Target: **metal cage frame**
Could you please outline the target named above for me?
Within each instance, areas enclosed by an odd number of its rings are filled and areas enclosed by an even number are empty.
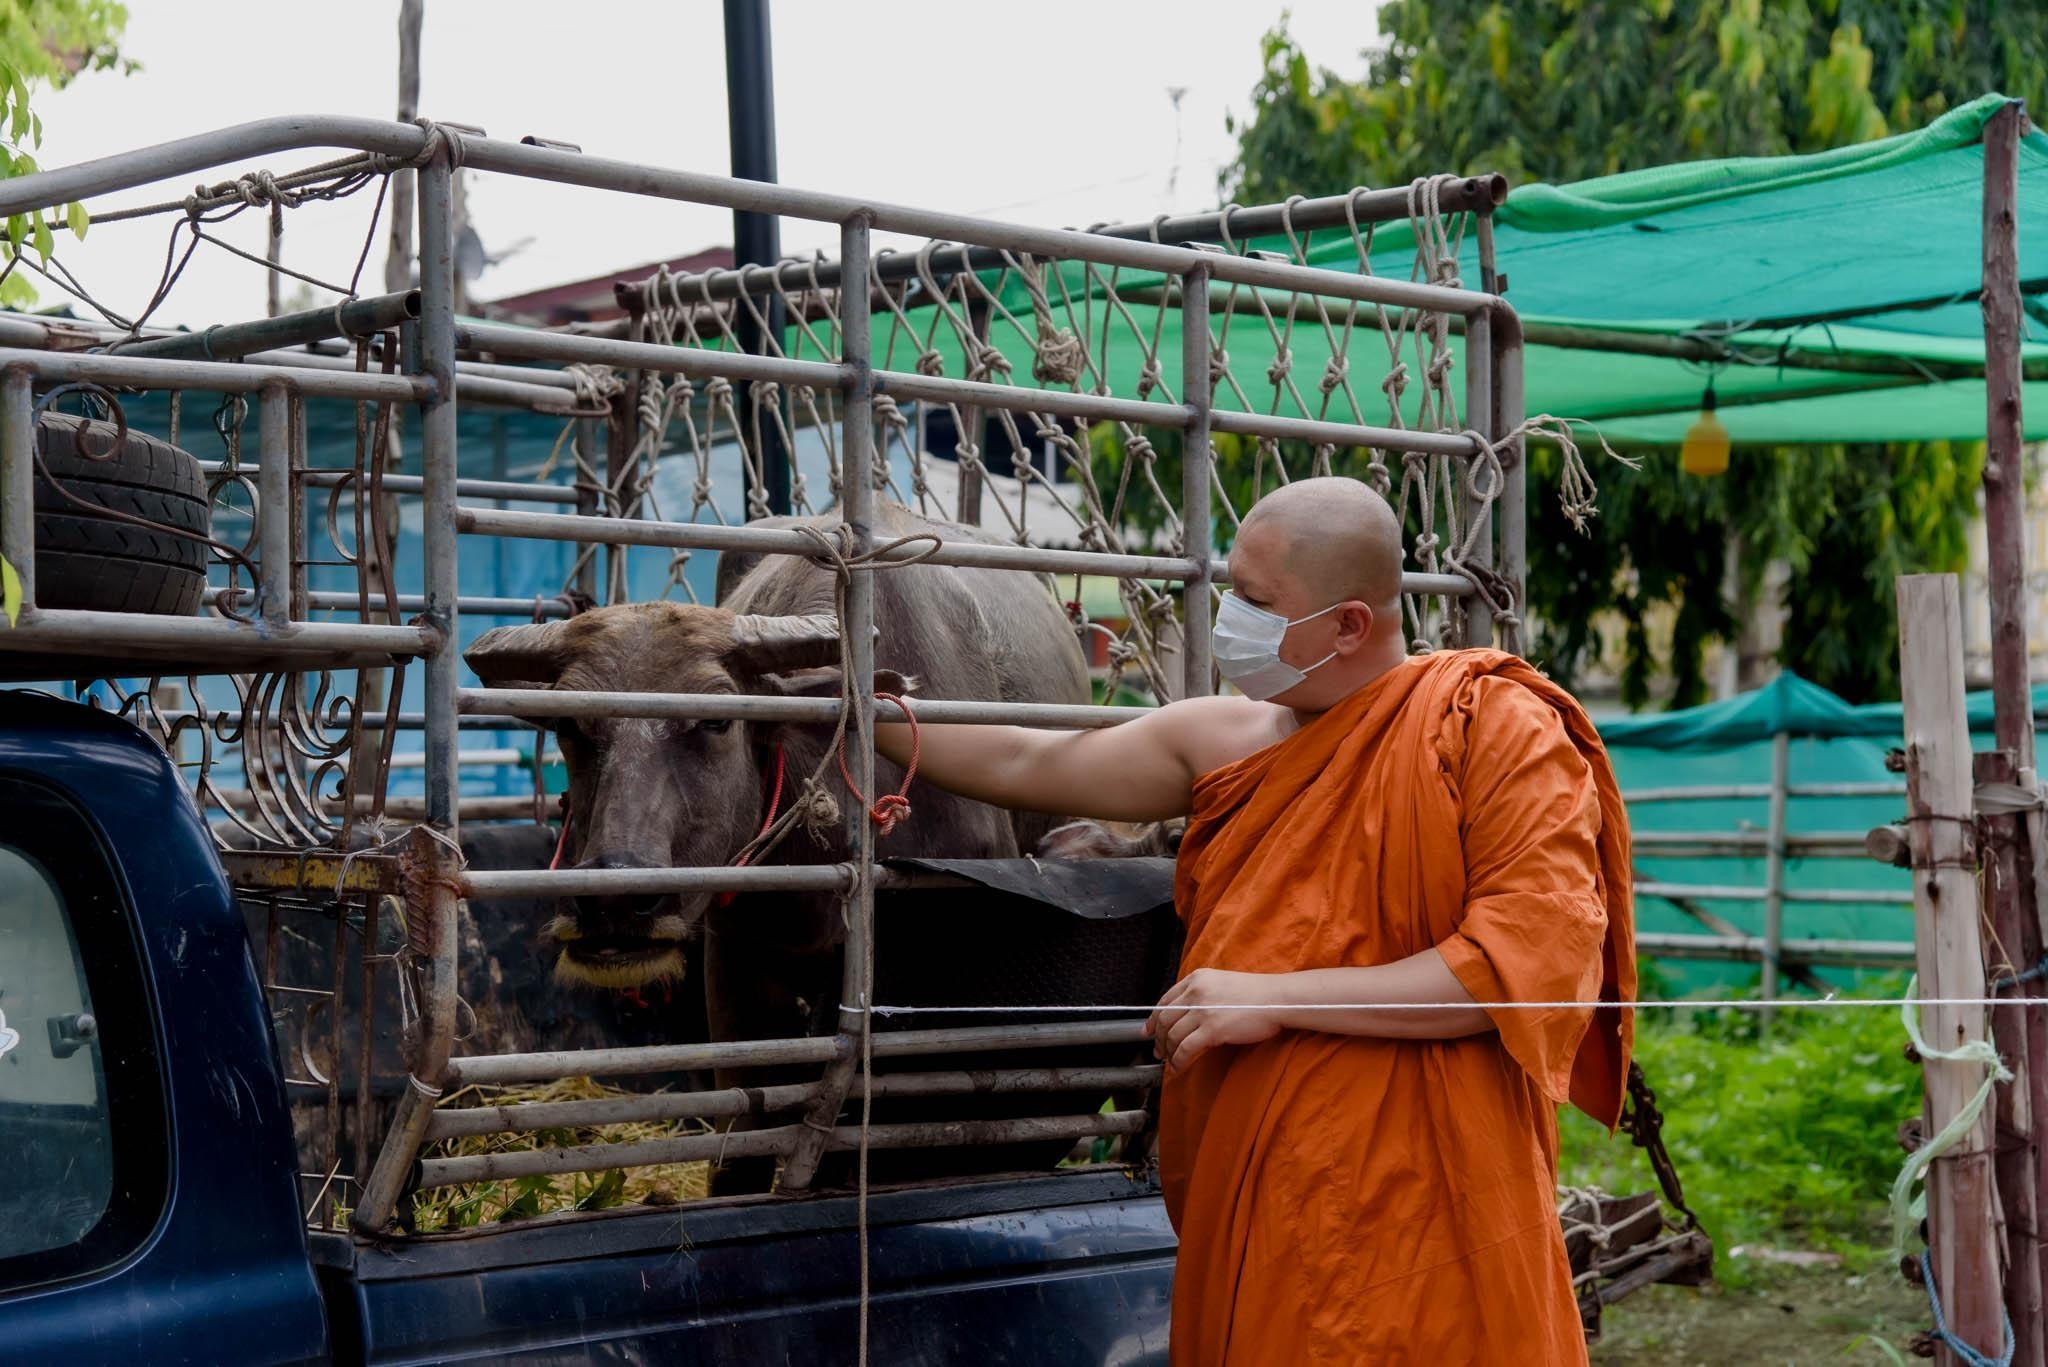
[[[576,381],[568,372],[459,361],[462,348],[525,361],[818,387],[840,396],[845,469],[871,469],[877,395],[1169,428],[1184,434],[1180,554],[1131,555],[946,541],[933,562],[1179,582],[1185,693],[1211,692],[1210,593],[1228,574],[1212,553],[1212,432],[1471,458],[1493,451],[1505,476],[1477,560],[1520,595],[1526,567],[1521,323],[1494,289],[1489,213],[1505,192],[1498,176],[1442,182],[1442,211],[1477,216],[1484,288],[1453,288],[1198,249],[1181,243],[1264,230],[1406,219],[1408,194],[1385,190],[1082,232],[1041,228],[606,159],[556,145],[495,140],[456,125],[282,116],[0,183],[0,214],[22,213],[297,148],[339,148],[379,171],[418,168],[418,291],[152,342],[111,353],[81,351],[108,333],[58,320],[0,319],[0,550],[22,576],[25,613],[4,641],[11,654],[63,661],[113,651],[155,673],[159,662],[209,660],[197,673],[341,669],[424,661],[425,827],[398,856],[298,856],[297,879],[326,864],[331,888],[381,885],[362,873],[380,858],[397,864],[412,951],[425,966],[419,1041],[406,1091],[353,1207],[356,1230],[383,1235],[406,1191],[485,1178],[761,1153],[784,1159],[783,1189],[804,1189],[826,1150],[1136,1133],[1150,1123],[1146,1112],[854,1129],[838,1122],[864,1056],[944,1056],[982,1048],[1138,1041],[1138,1021],[904,1031],[869,1037],[868,964],[875,889],[933,881],[879,867],[866,812],[848,813],[853,858],[841,866],[464,872],[452,841],[461,813],[456,732],[469,718],[586,715],[835,721],[842,704],[826,700],[461,688],[457,626],[462,610],[503,611],[507,600],[458,596],[458,534],[811,556],[816,542],[793,531],[600,517],[585,498],[572,513],[467,507],[463,497],[571,502],[573,492],[457,479],[457,403],[471,400],[574,415]],[[1211,317],[1216,283],[1448,317],[1465,336],[1464,433],[1392,428],[1213,409],[1209,328],[1184,328],[1178,404],[876,369],[870,351],[870,291],[841,291],[840,358],[822,362],[461,321],[455,314],[451,184],[456,167],[835,224],[841,237],[837,264],[783,266],[809,283],[885,278],[869,240],[878,229],[946,241],[933,260],[957,272],[1014,252],[1163,274],[1176,283],[1183,316]],[[293,470],[288,453],[294,403],[314,395],[415,408],[424,473],[384,484],[424,502],[424,593],[405,601],[422,615],[411,625],[311,622],[308,611],[352,605],[295,585],[292,519],[260,517],[254,614],[248,621],[36,609],[34,594],[34,384],[40,380],[257,395],[262,507],[283,510],[321,480]],[[846,900],[845,968],[837,1033],[813,1038],[453,1058],[459,897],[761,889],[832,891]],[[422,1162],[422,1147],[438,1137],[565,1123],[561,1105],[439,1113],[435,1101],[455,1085],[790,1063],[819,1065],[820,1079],[774,1099],[801,1119],[743,1133]],[[861,791],[873,791],[873,589],[870,575],[849,576],[843,622],[852,661],[849,763]],[[1084,727],[1114,725],[1139,709],[929,701],[919,719]],[[417,338],[398,373],[358,372],[344,360],[276,349],[397,323]],[[709,1091],[577,1104],[577,1119],[708,1117],[744,1113],[747,1097]],[[1466,643],[1491,642],[1494,624],[1469,577],[1406,574],[1405,591],[1461,599]],[[851,554],[871,550],[872,479],[848,475],[839,508]],[[984,1083],[944,1069],[865,1080],[871,1094],[967,1092]],[[772,288],[778,272],[761,268],[700,278],[706,299]],[[1074,1085],[1074,1070],[1016,1069],[998,1082],[1024,1091]],[[1090,1069],[1087,1085],[1148,1087],[1156,1068]],[[229,865],[272,890],[289,872],[274,860]]]

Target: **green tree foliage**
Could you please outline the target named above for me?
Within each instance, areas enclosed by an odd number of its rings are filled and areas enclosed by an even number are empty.
[[[1447,172],[1504,171],[1516,182],[1563,182],[1686,159],[1809,152],[1910,130],[1991,89],[2048,109],[2048,29],[2037,6],[1978,0],[1393,0],[1379,8],[1381,42],[1360,82],[1314,68],[1282,24],[1265,38],[1264,67],[1223,188],[1245,204]],[[1784,559],[1793,570],[1782,663],[1854,700],[1897,695],[1891,578],[1899,572],[1961,569],[1982,466],[1981,449],[1960,443],[1741,450],[1723,481],[1681,478],[1670,460],[1647,461],[1641,471],[1601,467],[1602,512],[1587,538],[1565,530],[1553,506],[1531,498],[1531,606],[1544,629],[1536,648],[1562,678],[1598,655],[1593,616],[1616,606],[1627,624],[1621,672],[1629,701],[1646,701],[1652,675],[1668,670],[1680,706],[1706,696],[1700,652],[1735,628],[1769,560]],[[1731,533],[1741,548],[1743,597],[1725,601],[1722,546]],[[1668,657],[1654,650],[1649,624],[1662,604],[1675,610]],[[1540,474],[1556,454],[1537,451],[1531,471]]]
[[[114,69],[131,72],[135,65],[119,56],[118,41],[128,19],[125,6],[105,0],[0,0],[0,178],[29,174],[39,169],[31,151],[42,143],[43,124],[30,105],[39,89],[63,86],[82,71]],[[6,227],[10,256],[19,256],[26,246],[46,265],[54,248],[53,234],[44,215],[17,214],[9,217]],[[0,282],[0,306],[18,307],[33,301],[35,292],[19,273],[11,269]],[[73,203],[64,208],[65,224],[83,239],[89,222],[83,204]]]

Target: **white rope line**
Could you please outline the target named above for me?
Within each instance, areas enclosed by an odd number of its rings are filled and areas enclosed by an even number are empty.
[[[1171,1011],[1409,1011],[1468,1008],[1529,1010],[1624,1009],[1742,1009],[1757,1010],[1842,1008],[1961,1007],[2048,1006],[2048,997],[1874,998],[1820,998],[1736,999],[1657,999],[1626,1002],[1606,1001],[1480,1001],[1313,1003],[1280,1002],[1187,1004],[966,1005],[948,1006],[875,1005],[871,1011],[878,1016],[945,1013],[1106,1013]]]

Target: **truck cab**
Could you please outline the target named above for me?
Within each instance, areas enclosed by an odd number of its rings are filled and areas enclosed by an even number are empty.
[[[865,1308],[876,1363],[1162,1364],[1175,1244],[1155,1182],[1144,1169],[1111,1166],[876,1189],[864,1202],[870,1284],[862,1307],[862,1199],[846,1194],[740,1197],[556,1215],[437,1234],[371,1239],[337,1229],[309,1230],[283,1065],[255,953],[213,839],[165,750],[128,722],[86,706],[28,692],[0,692],[0,1363],[540,1362],[849,1362]]]

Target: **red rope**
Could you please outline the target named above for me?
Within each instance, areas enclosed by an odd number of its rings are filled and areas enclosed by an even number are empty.
[[[880,835],[886,837],[896,826],[911,817],[912,811],[907,795],[917,772],[921,748],[921,737],[915,717],[904,700],[894,694],[875,692],[874,699],[894,703],[902,712],[911,732],[911,753],[904,780],[897,793],[880,795],[871,805],[854,782],[846,763],[844,733],[840,739],[838,761],[841,774],[851,795],[867,810]]]
[[[563,812],[563,821],[560,835],[548,868],[552,871],[558,869],[566,848],[571,826],[571,811],[565,804]]]
[[[778,814],[785,781],[785,752],[779,744],[775,751],[775,773],[766,814],[754,840],[758,841],[774,824]],[[721,909],[730,905],[738,893],[728,891],[714,895],[714,903]],[[734,861],[733,867],[747,867],[750,861],[744,854]]]

